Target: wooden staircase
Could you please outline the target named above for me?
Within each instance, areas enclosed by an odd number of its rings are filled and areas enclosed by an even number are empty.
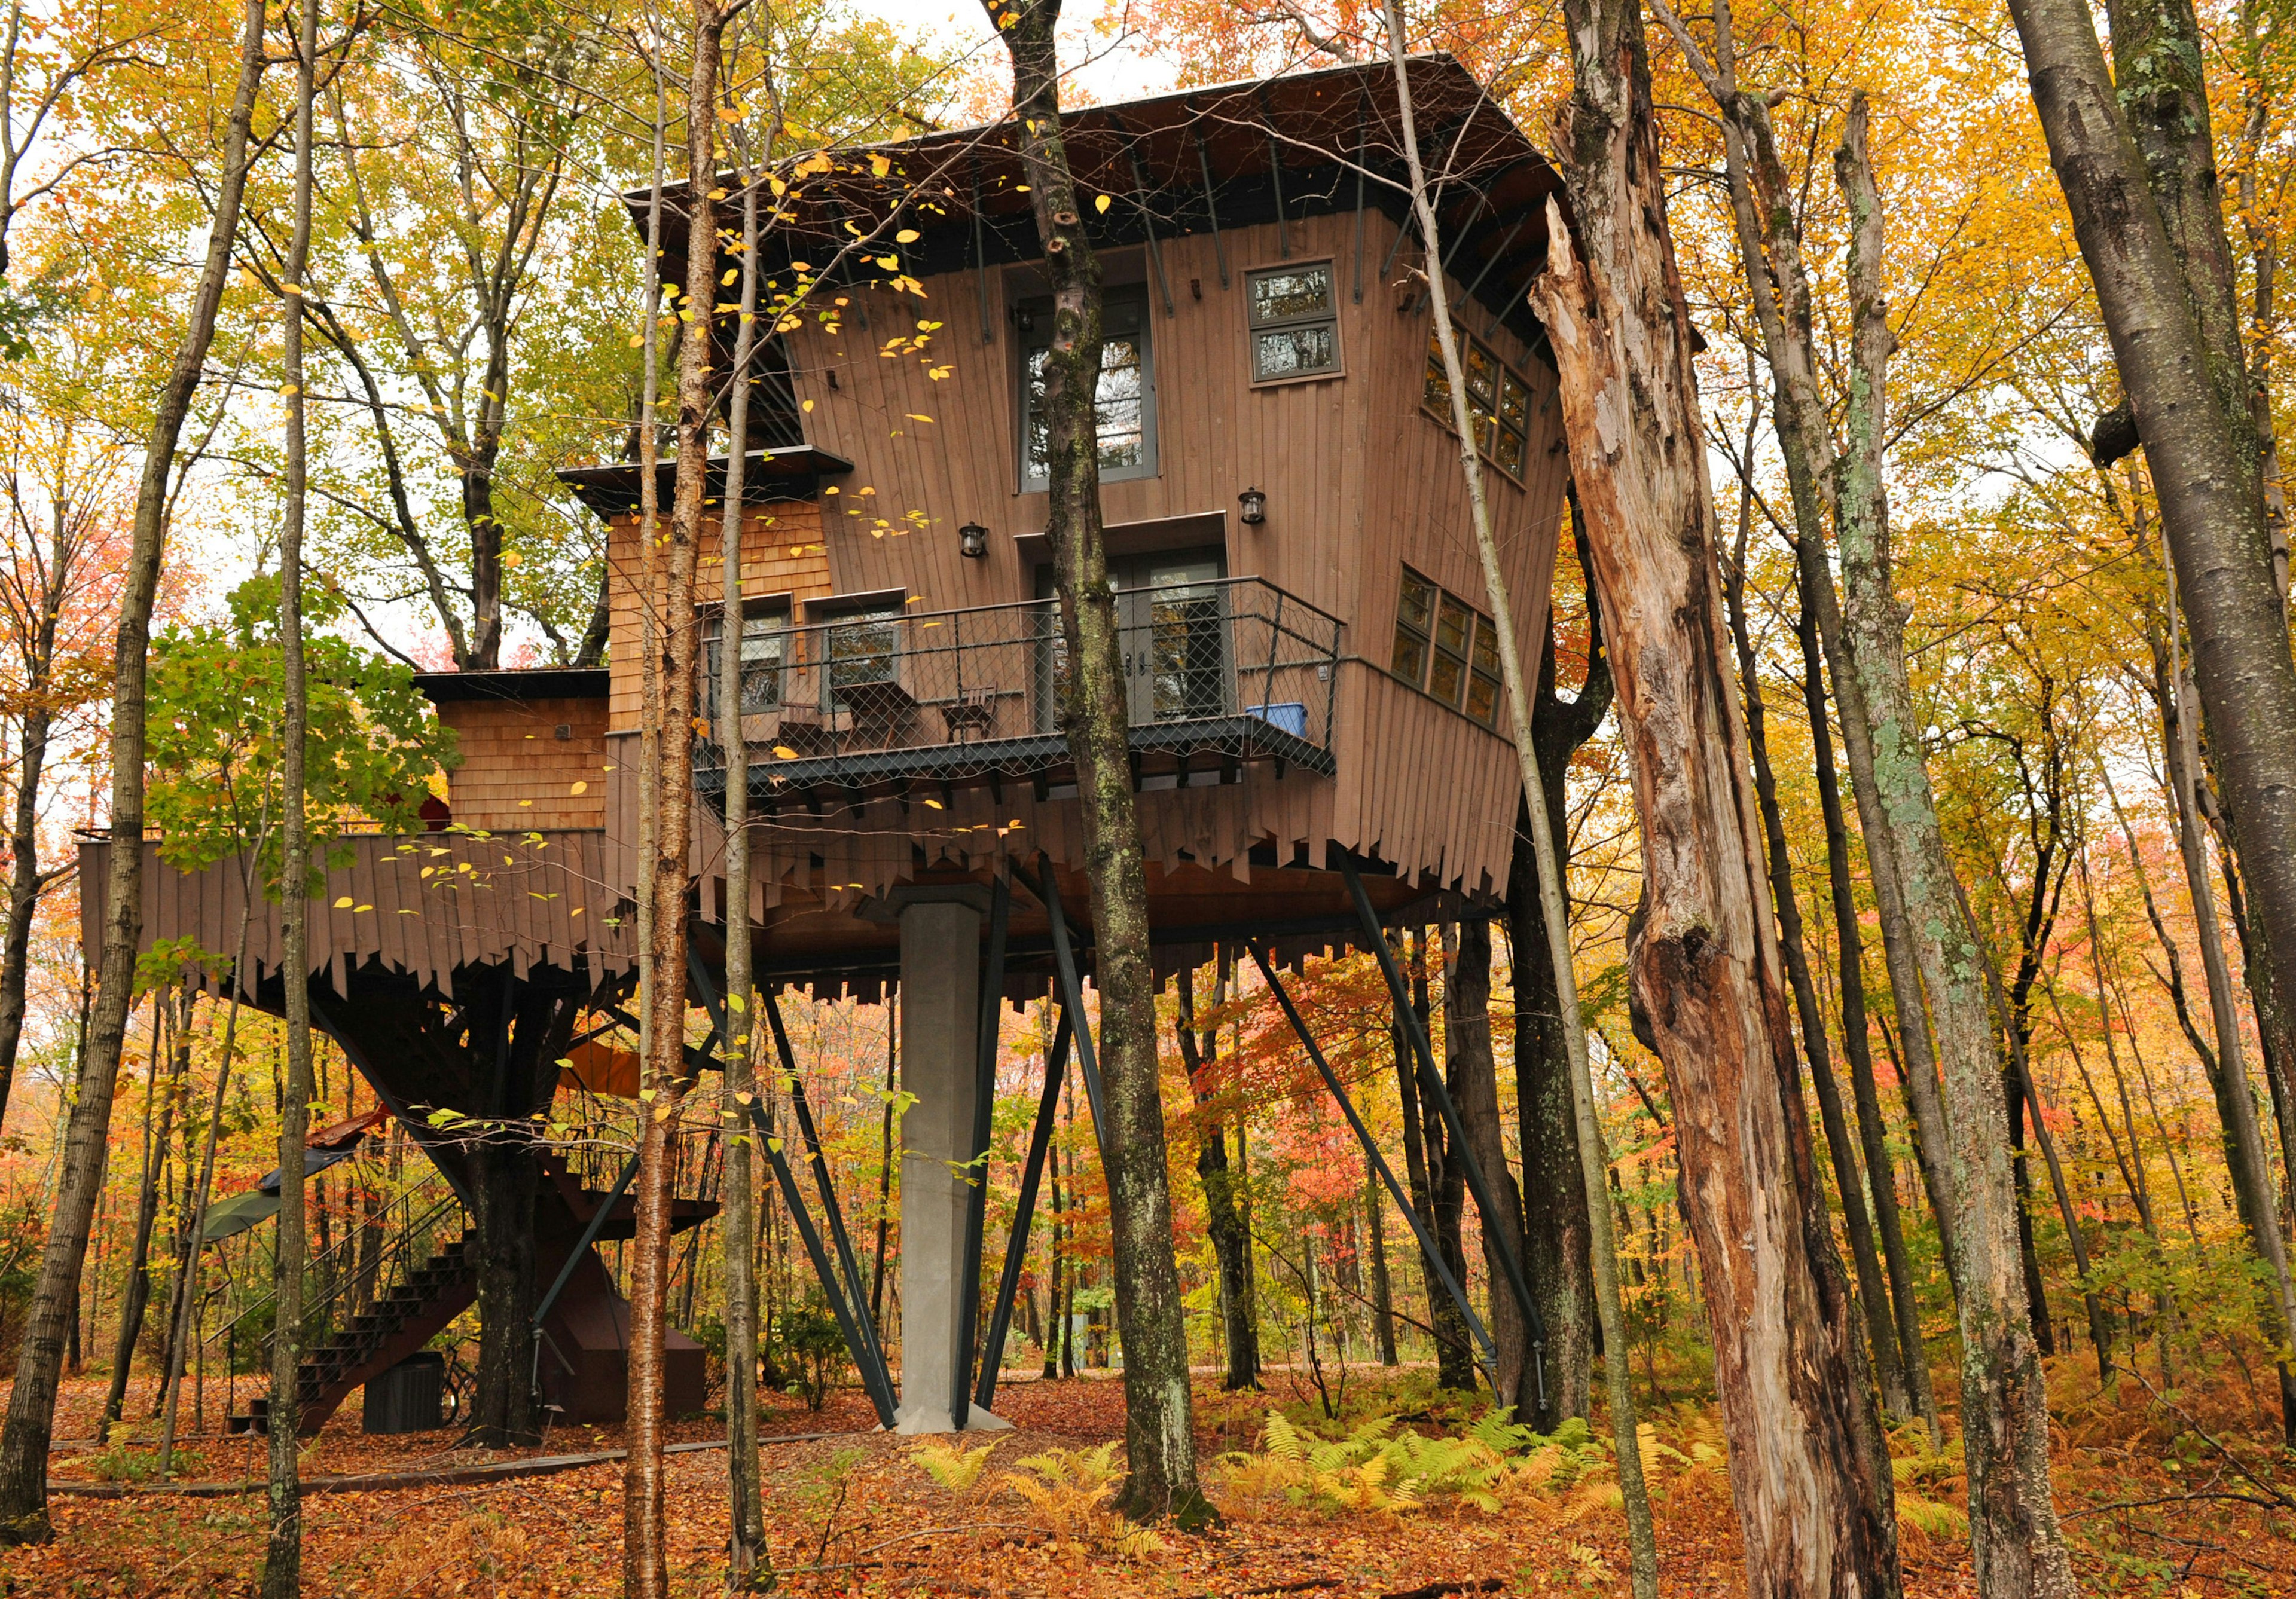
[[[315,1435],[345,1399],[368,1382],[418,1351],[475,1300],[476,1277],[468,1236],[457,1236],[412,1270],[375,1300],[371,1309],[356,1315],[307,1355],[299,1366],[299,1433]],[[231,1431],[266,1431],[267,1398],[253,1398],[248,1413],[230,1417]]]

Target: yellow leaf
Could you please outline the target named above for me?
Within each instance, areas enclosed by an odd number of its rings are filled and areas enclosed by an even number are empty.
[[[915,229],[901,229],[895,235],[897,242],[904,244],[914,242],[921,237],[921,234]]]
[[[921,414],[906,414],[908,419],[929,423],[932,422],[935,419]]]
[[[891,254],[876,258],[876,264],[888,272],[898,270],[898,258]]]
[[[350,907],[353,904],[353,900],[348,895],[335,900],[332,908],[340,909]]]
[[[925,799],[922,803],[927,807],[938,810],[946,808],[940,801],[931,799]]]
[[[1095,205],[1097,211],[1103,214],[1109,209],[1111,202],[1111,196],[1103,194],[1095,198]]]
[[[522,564],[522,556],[518,553],[514,551],[503,554],[500,559],[502,566],[507,569],[514,569]]]
[[[729,268],[722,275],[720,282],[721,286],[729,285],[734,283],[739,275],[739,268]]]
[[[772,747],[772,752],[778,759],[793,759],[798,758],[798,751],[787,746],[778,744]]]
[[[578,781],[572,784],[570,791],[571,795],[578,796],[586,792],[587,785],[586,781]]]
[[[803,411],[809,414],[816,408],[816,402],[809,398],[803,401],[801,407]]]
[[[727,191],[722,187],[717,187],[709,192],[707,198],[712,201],[721,200],[726,198]]]
[[[356,907],[355,914],[369,912],[373,908],[372,905],[360,905]]]
[[[889,158],[877,154],[872,154],[868,159],[873,175],[882,178],[889,175],[890,163]]]

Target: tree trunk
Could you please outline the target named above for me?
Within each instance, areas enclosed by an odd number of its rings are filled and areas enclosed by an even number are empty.
[[[647,910],[643,982],[643,1115],[630,1282],[631,1336],[627,1408],[629,1449],[625,1469],[624,1587],[626,1599],[666,1599],[668,1586],[663,1368],[676,1131],[690,1075],[685,1055],[687,1001],[687,926],[696,653],[695,572],[704,525],[711,390],[709,321],[717,288],[716,103],[726,15],[714,0],[694,0],[693,57],[685,104],[687,258],[681,303],[693,318],[678,348],[676,455],[670,525],[648,588],[654,636],[644,661],[645,722],[652,735],[639,773],[650,802],[639,895]]]
[[[1497,1355],[1498,1403],[1518,1410],[1535,1406],[1542,1382],[1533,1365],[1544,1360],[1544,1349],[1534,1349],[1521,1308],[1507,1290],[1504,1249],[1521,1259],[1524,1247],[1521,1192],[1505,1153],[1500,1119],[1489,1015],[1491,941],[1488,919],[1466,919],[1457,924],[1445,992],[1450,1090],[1473,1156],[1482,1170],[1500,1214],[1480,1216],[1487,1281],[1490,1283],[1491,1329]]]
[[[1087,240],[1061,129],[1056,33],[1060,0],[988,0],[1013,62],[1014,112],[1054,308],[1054,333],[1044,372],[1049,492],[1046,521],[1069,671],[1060,714],[1077,772],[1095,942],[1102,1070],[1111,1126],[1100,1131],[1108,1159],[1116,1310],[1125,1356],[1128,1476],[1115,1503],[1136,1521],[1175,1514],[1185,1528],[1201,1527],[1213,1514],[1198,1487],[1183,1302],[1172,1242],[1143,849],[1136,820],[1119,639],[1103,544],[1095,398],[1101,365],[1101,273]]]
[[[1833,756],[1812,570],[1797,552],[1797,633],[1804,669],[1804,701],[1812,738],[1814,764],[1826,840],[1829,887],[1834,922],[1843,1048],[1849,1066],[1875,1223],[1890,1281],[1905,1377],[1934,1446],[1941,1447],[1944,1439],[1922,1334],[1919,1300],[1914,1285],[1873,1062],[1864,984],[1862,926],[1852,879],[1848,832]]]
[[[170,1047],[170,1070],[163,1076],[160,1066],[162,1017],[167,1008],[168,990],[155,989],[153,1041],[144,1122],[144,1146],[134,1239],[122,1292],[120,1328],[98,1437],[107,1439],[111,1427],[121,1419],[135,1345],[139,1340],[151,1294],[150,1258],[174,1117],[187,1070],[189,1043],[179,1025]],[[187,985],[184,990],[187,1002],[191,992]],[[157,1124],[152,1120],[157,1100]]]
[[[2164,755],[2174,819],[2208,990],[2217,1048],[2200,1052],[2218,1111],[2227,1169],[2243,1226],[2270,1277],[2276,1316],[2265,1318],[2266,1339],[2282,1350],[2296,1341],[2296,1292],[2245,1060],[2243,1037],[2208,870],[2200,824],[2198,762],[2183,686],[2181,657],[2176,651],[2176,586],[2171,573],[2169,643],[2152,638],[2156,684],[2162,715]],[[2296,1447],[2296,1374],[2284,1357],[2276,1362],[2281,1391],[2284,1437]]]
[[[2279,994],[2296,994],[2296,853],[2285,846],[2296,828],[2296,661],[2292,661],[2239,336],[2205,95],[2196,77],[2201,39],[2188,7],[2162,5],[2143,18],[2113,8],[2116,53],[2144,54],[2145,94],[2122,97],[2106,71],[2089,11],[2071,0],[2013,0],[2036,103],[2143,444],[2191,628],[2202,708],[2224,783],[2223,804]]]
[[[1886,360],[1891,340],[1882,295],[1882,215],[1864,145],[1863,97],[1854,100],[1849,135],[1836,159],[1837,176],[1852,217],[1853,373],[1845,430],[1849,441],[1839,469],[1837,530],[1845,594],[1846,642],[1866,711],[1877,813],[1866,818],[1868,846],[1885,831],[1897,858],[1896,883],[1911,931],[1952,1114],[1946,1119],[1944,1160],[1951,1184],[1963,1348],[1964,1438],[1969,1468],[1972,1546],[1980,1593],[1991,1595],[2070,1593],[2073,1583],[2051,1497],[2046,1386],[2030,1331],[2021,1317],[2015,1194],[1995,1044],[1975,949],[1942,838],[1907,684],[1900,612],[1893,591],[1882,459],[1886,422]],[[1919,1009],[1900,1016],[1907,1037],[1918,1031]]]
[[[1743,603],[1746,544],[1751,509],[1750,483],[1741,498],[1742,515],[1736,551],[1724,586],[1739,670],[1755,786],[1765,833],[1779,944],[1800,1026],[1804,1053],[1819,1105],[1884,1407],[1900,1419],[1916,1414],[1899,1351],[1890,1303],[1865,1199],[1865,1187],[1833,1069],[1825,1026],[1805,950],[1801,916],[1786,835],[1767,740],[1766,709]]]
[[[1590,1414],[1592,1357],[1599,1328],[1589,1252],[1591,1234],[1575,1123],[1570,1047],[1563,1034],[1560,997],[1546,929],[1527,795],[1520,799],[1506,901],[1516,1015],[1516,1081],[1522,1155],[1526,1269],[1535,1287],[1547,1335],[1546,1405],[1527,1420],[1548,1434],[1565,1419]],[[1530,718],[1550,837],[1568,840],[1565,783],[1571,758],[1595,734],[1609,709],[1613,690],[1584,523],[1572,492],[1571,527],[1588,604],[1588,670],[1577,696],[1566,701],[1555,691],[1555,636],[1551,624],[1545,640]]]
[[[282,305],[286,438],[280,557],[280,630],[283,658],[283,865],[279,889],[287,1079],[278,1132],[280,1198],[274,1260],[274,1322],[270,1342],[271,1387],[266,1414],[268,1437],[268,1532],[262,1580],[263,1599],[294,1599],[301,1589],[302,1534],[299,1464],[305,1259],[308,1244],[305,1146],[314,1082],[308,987],[311,850],[305,794],[309,713],[302,619],[302,554],[308,470],[301,291],[309,266],[318,0],[301,0],[299,14],[291,233]]]
[[[1181,1057],[1193,1090],[1199,1128],[1196,1168],[1204,1193],[1207,1224],[1218,1269],[1226,1371],[1224,1385],[1230,1391],[1259,1389],[1260,1367],[1257,1314],[1249,1275],[1250,1239],[1236,1199],[1225,1140],[1225,1126],[1211,1108],[1218,1094],[1208,1071],[1216,1059],[1217,1030],[1197,1029],[1193,971],[1183,966],[1177,976],[1179,1013],[1177,1025]],[[1216,1011],[1226,1000],[1224,975],[1216,988],[1210,1007]]]
[[[265,0],[248,0],[239,73],[228,120],[213,225],[183,337],[156,403],[139,486],[117,632],[111,713],[111,824],[117,845],[108,850],[99,984],[78,1093],[68,1119],[61,1180],[0,1441],[0,1543],[43,1541],[53,1533],[46,1509],[46,1475],[66,1320],[77,1291],[100,1181],[141,936],[147,650],[176,445],[200,381],[231,267],[248,161],[249,126],[262,70]]]
[[[724,1064],[726,1164],[723,1239],[729,1496],[728,1587],[739,1591],[760,1585],[771,1562],[766,1541],[757,1393],[758,1295],[752,1270],[756,1189],[754,1140],[746,1111],[755,1094],[752,1040],[753,1001],[748,763],[742,717],[744,476],[755,317],[759,291],[759,184],[744,141],[736,144],[742,155],[741,288],[728,406],[729,449],[719,527],[722,573],[716,737],[725,763],[726,878]],[[882,1170],[877,1260],[870,1312],[874,1326],[882,1277],[887,1169]]]
[[[1533,298],[1553,344],[1574,476],[1588,524],[1644,836],[1648,918],[1630,957],[1630,977],[1658,1036],[1675,1111],[1685,1204],[1716,1335],[1716,1374],[1751,1593],[1895,1595],[1898,1583],[1892,1492],[1886,1450],[1840,1264],[1804,1199],[1815,1181],[1800,1102],[1753,802],[1742,766],[1744,736],[1729,677],[1689,324],[1669,234],[1639,0],[1567,0],[1576,88],[1565,117],[1565,179],[1574,203],[1577,241],[1548,202],[1550,270],[1534,283]]]
[[[1392,1368],[1398,1365],[1392,1299],[1392,1288],[1386,1250],[1383,1208],[1387,1199],[1374,1172],[1365,1164],[1365,1198],[1374,1339],[1382,1365]]]
[[[1402,1115],[1407,1177],[1414,1207],[1436,1238],[1438,1251],[1456,1283],[1465,1283],[1464,1251],[1459,1245],[1456,1198],[1448,1200],[1441,1119],[1422,1106],[1411,1048],[1400,1021],[1390,1026],[1390,1038]],[[1472,1392],[1476,1386],[1474,1357],[1464,1316],[1434,1275],[1422,1266],[1430,1325],[1437,1357],[1439,1387]],[[1406,947],[1423,1026],[1427,1007],[1423,955],[1416,947]]]
[[[30,937],[43,884],[38,855],[40,784],[53,719],[45,709],[35,708],[24,716],[20,730],[20,764],[10,842],[12,863],[4,940],[0,940],[0,1122],[4,1118],[16,1064],[25,1014]],[[52,604],[42,619],[40,655],[53,658],[56,611]],[[26,687],[29,693],[45,692],[45,670]]]

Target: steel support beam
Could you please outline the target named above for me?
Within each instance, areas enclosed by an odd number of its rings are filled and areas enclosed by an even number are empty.
[[[1057,1104],[1065,1075],[1071,1038],[1070,1015],[1062,1008],[1048,1058],[1046,1082],[1039,1103],[1021,1187],[1013,1227],[1008,1243],[973,1400],[982,1410],[992,1409],[1002,1356],[1027,1250],[1036,1201],[1055,1122]]]
[[[1464,1290],[1442,1257],[1439,1244],[1408,1200],[1371,1134],[1277,976],[1261,945],[1255,939],[1249,947],[1267,983],[1357,1137],[1366,1156],[1413,1231],[1429,1267],[1452,1299],[1482,1352],[1482,1364],[1495,1395],[1498,1390],[1496,1349],[1483,1323],[1476,1314]]]
[[[993,1126],[993,1110],[1011,901],[1010,883],[1000,874],[993,885],[988,935],[980,996],[975,1093],[966,1163],[967,1194],[964,1241],[959,1259],[960,1283],[953,1366],[951,1416],[956,1431],[967,1429],[984,1234],[988,1158]]]
[[[1510,1287],[1521,1311],[1533,1351],[1535,1371],[1543,1398],[1544,1323],[1505,1229],[1491,1225],[1503,1214],[1469,1144],[1463,1124],[1441,1076],[1435,1067],[1430,1042],[1409,1000],[1408,991],[1353,861],[1346,853],[1339,854],[1340,864],[1364,931],[1388,984],[1396,1017],[1403,1027],[1418,1065],[1422,1087],[1439,1107],[1449,1140],[1461,1156],[1466,1177]]]

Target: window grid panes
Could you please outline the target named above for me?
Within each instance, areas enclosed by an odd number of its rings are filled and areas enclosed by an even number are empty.
[[[762,714],[779,707],[788,642],[789,612],[785,605],[777,604],[744,611],[739,647],[740,709],[742,715]],[[718,713],[725,655],[725,621],[722,614],[710,619],[707,627],[707,700],[703,713],[713,720]]]
[[[1489,727],[1496,726],[1501,695],[1501,676],[1494,626],[1488,617],[1406,566],[1402,571],[1390,669],[1392,675]]]
[[[1145,322],[1142,306],[1115,299],[1103,308],[1101,372],[1094,398],[1099,470],[1104,478],[1145,477],[1154,472],[1154,390]],[[1023,379],[1024,419],[1022,474],[1025,487],[1041,489],[1049,480],[1049,430],[1045,414],[1046,373],[1051,313],[1047,307],[1036,313],[1037,324],[1048,340],[1031,344],[1025,351]]]
[[[1438,590],[1433,584],[1406,567],[1403,572],[1390,670],[1394,675],[1416,687],[1424,688],[1431,653],[1431,630]]]
[[[827,659],[824,688],[829,696],[828,709],[846,709],[843,692],[865,685],[898,681],[898,636],[901,610],[897,606],[859,611],[840,619],[826,633],[825,652]]]
[[[1274,268],[1250,274],[1248,279],[1248,308],[1250,324],[1252,381],[1258,382],[1335,373],[1341,368],[1335,300],[1329,262]]]
[[[1461,332],[1457,336],[1468,390],[1468,407],[1480,452],[1510,477],[1520,480],[1526,470],[1531,408],[1529,385],[1507,366],[1487,347]],[[1431,333],[1422,405],[1447,429],[1451,422],[1451,399],[1438,340]]]

